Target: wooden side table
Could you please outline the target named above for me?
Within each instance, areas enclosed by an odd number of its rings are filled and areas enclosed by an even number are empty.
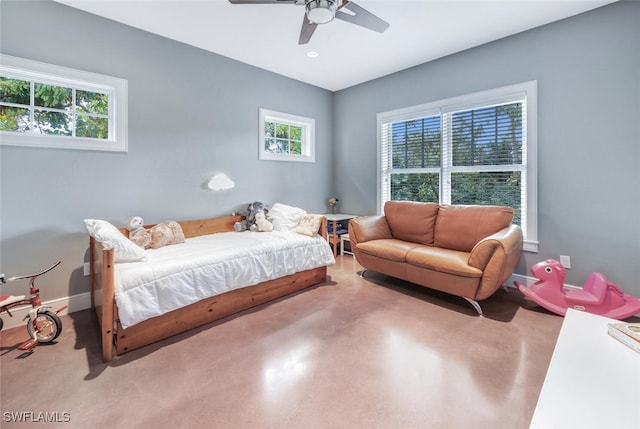
[[[328,235],[328,239],[329,243],[333,246],[333,251],[334,257],[337,257],[337,245],[341,243],[340,237],[337,233],[337,226],[338,222],[351,219],[357,217],[357,215],[347,214],[343,214],[325,214],[327,221],[332,223],[332,234]]]

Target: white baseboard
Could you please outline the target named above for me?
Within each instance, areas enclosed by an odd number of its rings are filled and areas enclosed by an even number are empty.
[[[80,294],[61,298],[42,303],[49,306],[54,312],[60,308],[68,305],[68,308],[57,314],[61,315],[75,312],[87,309],[91,307],[91,301],[90,292]],[[3,330],[21,326],[26,326],[24,319],[32,307],[28,306],[24,306],[11,309],[12,317],[9,317],[6,313],[2,313],[2,319],[4,323]]]

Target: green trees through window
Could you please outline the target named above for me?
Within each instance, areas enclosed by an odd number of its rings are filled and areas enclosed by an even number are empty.
[[[315,119],[259,108],[259,160],[270,161],[315,162]]]
[[[521,222],[522,171],[523,149],[522,116],[523,104],[519,102],[503,105],[493,106],[391,123],[390,199],[430,202],[441,202],[441,191],[449,195],[449,204],[507,205],[515,209],[515,223]],[[449,126],[444,139],[442,123]]]
[[[267,121],[265,124],[265,134],[264,138],[265,146],[264,148],[267,152],[275,154],[285,154],[302,155],[302,127],[283,123]]]
[[[6,55],[0,53],[0,146],[13,146],[38,147],[50,149],[71,149],[124,152],[128,151],[128,82],[124,79]]]
[[[505,205],[514,208],[514,222],[522,227],[525,238],[525,250],[537,251],[537,172],[536,168],[537,150],[537,83],[533,81],[399,109],[378,114],[379,140],[379,211],[388,200],[403,200],[449,204]]]
[[[103,93],[21,79],[1,76],[0,81],[0,131],[41,134],[100,139],[109,139],[109,94]]]

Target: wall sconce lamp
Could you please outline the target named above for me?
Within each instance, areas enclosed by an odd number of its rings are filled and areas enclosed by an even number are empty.
[[[210,190],[215,191],[221,191],[231,189],[235,187],[235,182],[228,177],[225,173],[217,173],[208,181],[207,186]]]

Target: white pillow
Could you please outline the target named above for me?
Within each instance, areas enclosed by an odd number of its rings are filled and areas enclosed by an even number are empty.
[[[114,249],[114,253],[115,262],[127,262],[142,261],[146,260],[146,251],[142,248],[138,246],[126,237],[113,225],[103,220],[85,219],[84,221],[89,234],[95,239]]]
[[[282,204],[276,202],[268,212],[268,217],[270,217],[276,231],[291,231],[296,227],[300,220],[307,212],[303,209]]]

